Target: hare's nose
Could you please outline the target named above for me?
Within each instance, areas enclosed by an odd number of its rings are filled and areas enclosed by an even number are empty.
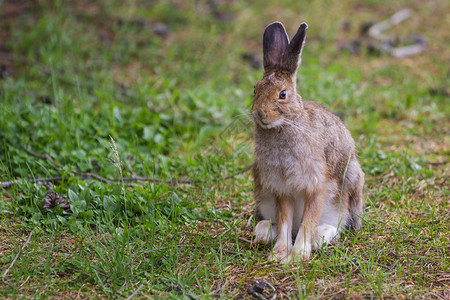
[[[263,117],[263,116],[260,110],[255,110],[253,113],[254,118],[258,119],[262,119]]]
[[[253,114],[255,119],[257,119],[262,122],[265,123],[266,123],[266,117],[262,111],[260,110],[255,110]]]

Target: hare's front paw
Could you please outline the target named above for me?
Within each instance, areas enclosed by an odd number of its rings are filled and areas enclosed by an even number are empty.
[[[303,260],[304,259],[309,259],[311,254],[312,247],[311,243],[306,242],[304,243],[299,245],[296,247],[295,245],[286,260],[288,262],[299,262]]]
[[[255,230],[255,243],[266,244],[270,243],[270,242],[275,240],[277,236],[277,228],[276,224],[272,224],[269,220],[262,220],[256,225]]]
[[[288,258],[289,253],[289,249],[285,243],[277,243],[268,257],[269,261],[277,261],[286,262],[286,261]]]

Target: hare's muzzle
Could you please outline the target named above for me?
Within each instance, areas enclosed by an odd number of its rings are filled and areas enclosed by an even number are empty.
[[[265,118],[263,114],[260,110],[254,110],[253,113],[253,117],[254,119],[259,121],[265,123]]]
[[[271,123],[270,122],[267,117],[261,110],[254,110],[253,113],[253,117],[256,122],[262,125],[266,126]]]
[[[253,118],[256,124],[265,129],[270,129],[275,128],[280,126],[282,122],[281,118],[280,118],[276,116],[267,114],[262,111],[258,109],[257,109],[253,111]]]

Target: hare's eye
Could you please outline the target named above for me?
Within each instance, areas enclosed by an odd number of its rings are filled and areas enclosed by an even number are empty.
[[[283,99],[283,101],[286,97],[286,90],[282,90],[279,94],[279,99]]]

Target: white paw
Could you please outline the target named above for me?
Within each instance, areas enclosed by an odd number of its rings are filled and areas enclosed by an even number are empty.
[[[335,227],[331,225],[327,224],[322,224],[317,227],[317,230],[315,240],[316,247],[319,248],[325,244],[327,244],[333,240],[334,238],[338,236],[338,229]]]
[[[277,228],[276,224],[272,224],[269,220],[262,220],[256,225],[255,230],[255,243],[266,244],[270,243],[270,242],[275,240],[277,236]]]
[[[268,259],[270,261],[274,261],[287,262],[288,258],[288,255],[290,250],[288,246],[284,243],[281,244],[283,245],[277,244],[275,245],[271,253],[269,254]]]
[[[304,258],[308,259],[311,256],[312,246],[308,241],[297,246],[298,247],[294,246],[290,254],[287,259],[288,262],[297,262],[303,260]]]

